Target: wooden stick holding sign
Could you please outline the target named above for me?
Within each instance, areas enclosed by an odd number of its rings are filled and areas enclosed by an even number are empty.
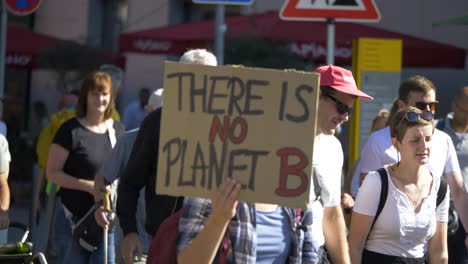
[[[232,177],[241,181],[242,189],[239,199],[243,201],[279,204],[290,207],[305,207],[309,204],[311,180],[313,147],[316,123],[319,83],[319,75],[314,73],[274,70],[233,66],[209,66],[169,62],[165,62],[164,71],[164,101],[160,137],[156,192],[160,194],[209,198],[225,177]]]

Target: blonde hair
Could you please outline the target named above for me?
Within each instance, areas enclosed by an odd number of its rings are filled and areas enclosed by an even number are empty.
[[[373,119],[371,125],[370,131],[371,133],[382,128],[387,124],[389,116],[390,116],[390,111],[386,109],[380,109]],[[377,126],[379,121],[381,121],[382,119],[384,126],[380,127]]]

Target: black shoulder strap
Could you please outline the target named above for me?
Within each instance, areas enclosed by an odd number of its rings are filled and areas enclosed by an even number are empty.
[[[446,195],[447,191],[447,182],[443,176],[441,176],[440,179],[440,183],[438,193],[437,192],[436,208],[439,206],[444,199]]]
[[[381,188],[379,204],[378,205],[376,214],[370,229],[369,232],[368,237],[372,229],[375,223],[382,211],[385,205],[387,199],[388,193],[388,179],[387,172],[384,168],[380,168],[378,171],[379,174],[381,179]]]

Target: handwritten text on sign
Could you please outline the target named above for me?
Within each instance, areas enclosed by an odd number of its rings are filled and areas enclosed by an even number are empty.
[[[313,73],[227,66],[208,66],[166,62],[164,72],[164,102],[159,149],[157,192],[163,194],[211,198],[211,192],[217,188],[225,177],[234,177],[242,183],[241,201],[273,203],[291,207],[305,207],[309,201],[313,143],[315,128],[318,97],[318,75]]]

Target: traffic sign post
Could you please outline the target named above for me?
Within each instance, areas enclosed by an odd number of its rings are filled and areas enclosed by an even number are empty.
[[[0,23],[0,41],[1,45],[0,50],[0,101],[4,96],[4,90],[5,68],[6,61],[5,59],[6,47],[7,25],[8,15],[7,10],[16,15],[23,16],[29,15],[35,11],[39,6],[41,0],[3,0],[2,5]],[[3,103],[0,102],[0,114],[3,110]]]
[[[224,5],[248,5],[252,4],[255,0],[193,0],[194,3],[201,4],[216,4],[215,31],[215,44],[216,54],[218,65],[224,65],[224,33],[226,32],[227,28],[224,22],[225,14],[225,10]]]
[[[279,15],[281,19],[286,20],[311,21],[326,21],[327,25],[327,64],[334,64],[335,29],[335,21],[349,21],[372,22],[380,21],[380,14],[373,0],[286,0],[281,9]]]
[[[255,1],[253,0],[193,0],[194,3],[201,4],[217,4],[234,5],[250,5]]]

